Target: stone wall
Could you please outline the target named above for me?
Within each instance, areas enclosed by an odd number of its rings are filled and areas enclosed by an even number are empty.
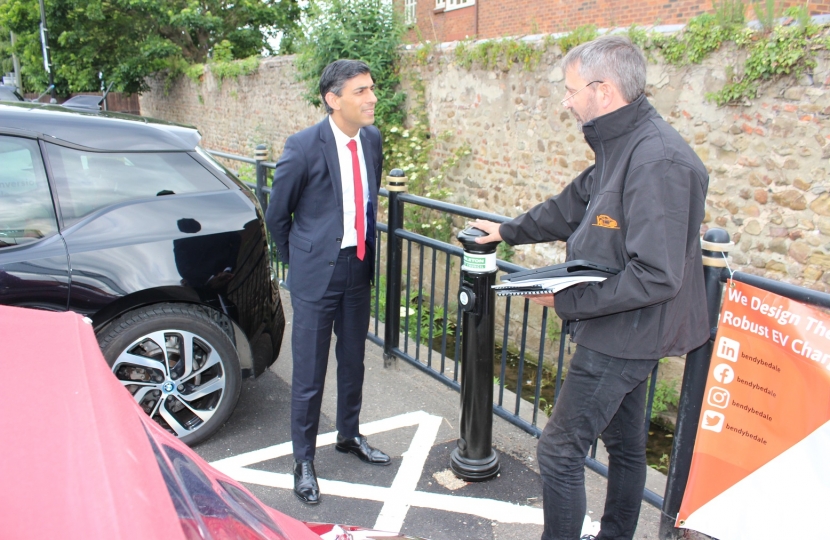
[[[252,157],[257,143],[268,144],[273,158],[278,157],[288,136],[319,121],[324,115],[323,111],[310,106],[303,98],[305,87],[297,81],[292,57],[274,57],[263,59],[256,74],[219,82],[208,70],[199,84],[183,76],[170,84],[162,78],[150,81],[151,90],[140,97],[141,115],[196,126],[203,136],[201,144],[207,148]]]
[[[761,96],[745,107],[717,107],[704,98],[705,93],[719,89],[725,81],[725,65],[735,64],[736,51],[723,50],[700,65],[680,68],[659,64],[649,64],[647,93],[655,107],[684,137],[708,166],[711,176],[704,230],[712,226],[726,229],[736,243],[731,259],[731,268],[830,292],[830,183],[827,178],[830,154],[830,77],[828,58],[821,58],[812,76],[798,81],[787,80],[762,88]],[[463,143],[472,147],[472,154],[451,171],[447,180],[452,202],[513,217],[556,193],[594,159],[571,115],[561,105],[564,75],[557,65],[561,55],[548,51],[536,71],[528,72],[517,66],[489,71],[457,67],[446,50],[433,55],[424,67],[415,67],[426,84],[428,112],[433,133],[452,132],[450,141],[439,144],[431,159],[433,168]],[[296,82],[291,57],[264,60],[257,74],[218,85],[209,73],[200,85],[181,78],[164,94],[162,81],[141,98],[142,114],[195,125],[203,132],[205,147],[251,156],[256,143],[267,142],[276,158],[288,135],[317,121],[323,113],[308,106],[302,99],[303,87]],[[514,261],[527,267],[563,261],[563,247],[555,245],[517,247]]]
[[[762,89],[761,96],[746,107],[717,107],[705,99],[705,93],[721,89],[725,79],[724,66],[734,62],[734,51],[722,51],[700,65],[680,68],[659,64],[649,64],[647,93],[655,107],[682,135],[706,164],[711,176],[704,231],[710,227],[725,228],[737,244],[731,255],[731,268],[824,291],[830,290],[830,193],[827,172],[830,155],[830,75],[827,58],[822,58],[811,76],[798,81],[783,81]],[[454,201],[512,217],[553,195],[595,159],[571,115],[561,105],[564,75],[557,65],[559,54],[549,53],[535,72],[522,71],[517,67],[487,72],[460,68],[445,57],[436,57],[421,71],[427,83],[429,115],[433,132],[452,131],[455,140],[436,151],[433,166],[462,142],[471,145],[473,154],[449,178]],[[556,244],[518,248],[514,261],[527,266],[563,261],[564,249]]]

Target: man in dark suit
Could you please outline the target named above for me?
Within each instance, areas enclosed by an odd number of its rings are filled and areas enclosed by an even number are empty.
[[[320,494],[313,463],[332,328],[337,338],[337,450],[354,454],[365,463],[388,466],[391,458],[371,446],[359,432],[359,414],[361,410],[365,344],[369,324],[377,200],[382,166],[382,146],[380,131],[373,126],[376,100],[370,69],[363,61],[339,60],[325,67],[320,80],[320,93],[329,116],[323,121],[288,138],[276,167],[266,222],[283,261],[289,265],[287,282],[293,307],[292,340],[293,367],[291,420],[294,461],[294,493],[303,503],[318,504]]]

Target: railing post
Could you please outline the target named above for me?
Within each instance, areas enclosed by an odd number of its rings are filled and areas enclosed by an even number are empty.
[[[256,148],[255,158],[256,162],[255,168],[256,176],[256,187],[255,192],[256,196],[259,201],[264,215],[267,209],[268,202],[263,189],[267,184],[267,169],[264,165],[264,163],[267,158],[267,148],[265,144],[258,144]]]
[[[721,280],[722,271],[726,264],[726,256],[733,245],[724,229],[712,228],[705,233],[702,242],[705,290],[710,331],[710,338],[705,344],[687,354],[678,407],[678,413],[660,523],[659,538],[665,540],[680,538],[687,538],[685,531],[674,526],[687,484],[709,369],[711,355],[717,328],[723,288]]]
[[[392,169],[387,177],[387,189],[389,193],[388,220],[386,291],[384,350],[384,367],[391,367],[395,365],[397,360],[391,350],[398,348],[400,343],[400,316],[401,280],[403,264],[402,255],[402,242],[397,236],[396,231],[403,228],[404,216],[404,203],[398,199],[399,193],[406,193],[406,178],[402,169]]]
[[[498,242],[479,244],[475,242],[476,238],[487,234],[477,228],[468,228],[458,233],[458,239],[464,246],[464,256],[461,276],[462,282],[459,293],[459,304],[463,312],[462,331],[461,416],[459,424],[460,433],[456,448],[452,451],[450,467],[455,475],[467,481],[483,481],[492,478],[498,474],[500,467],[498,456],[492,446],[493,402],[493,385],[495,342],[495,292],[493,288],[496,272],[496,249]]]

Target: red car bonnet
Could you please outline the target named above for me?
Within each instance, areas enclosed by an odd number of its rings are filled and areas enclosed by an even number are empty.
[[[244,486],[217,470],[147,416],[113,374],[100,351],[92,327],[78,314],[0,306],[0,456],[0,536],[5,540],[59,539],[66,540],[147,540],[243,539],[248,540],[315,540],[412,539],[408,536],[339,525],[300,522],[259,502]]]
[[[129,540],[199,538],[284,538],[292,540],[321,540],[302,523],[261,504],[240,484],[212,468],[190,449],[149,419],[107,366],[90,325],[79,315],[0,306],[0,456],[0,500],[1,536],[6,540],[60,538],[64,540],[114,539]],[[218,513],[194,511],[202,525],[178,515],[159,466],[167,465],[186,492],[190,486],[180,476],[182,462],[198,469],[204,485],[213,493],[186,493],[186,506],[197,509],[206,497],[223,506]],[[164,458],[163,462],[157,459],[148,435]],[[254,516],[261,512],[261,522]]]
[[[3,517],[2,536],[8,539],[60,538],[65,540],[109,538],[144,540],[148,538],[185,539],[132,397],[114,377],[103,358],[91,327],[79,315],[0,306],[0,432],[2,436],[0,443],[0,513]]]

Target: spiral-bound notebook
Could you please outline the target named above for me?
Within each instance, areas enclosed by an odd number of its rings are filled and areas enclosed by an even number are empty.
[[[505,283],[494,285],[493,288],[498,296],[524,296],[529,295],[552,294],[579,283],[594,282],[600,282],[618,273],[619,270],[583,260],[576,260],[560,264],[508,274],[500,277]]]

